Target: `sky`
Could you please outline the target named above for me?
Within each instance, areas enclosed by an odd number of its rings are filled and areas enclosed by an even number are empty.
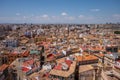
[[[113,23],[120,22],[120,0],[0,0],[0,23],[72,23],[89,24],[98,23],[98,24],[102,23],[111,22]]]

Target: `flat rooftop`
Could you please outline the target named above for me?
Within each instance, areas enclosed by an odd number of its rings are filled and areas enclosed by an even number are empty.
[[[83,65],[79,67],[79,73],[81,73],[95,69],[90,65]]]
[[[50,74],[53,75],[64,77],[68,77],[75,72],[76,64],[76,62],[74,60],[70,67],[68,71],[59,70],[53,69],[50,71]]]

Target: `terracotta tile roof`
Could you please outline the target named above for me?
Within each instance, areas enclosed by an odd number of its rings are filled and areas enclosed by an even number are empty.
[[[105,55],[103,54],[97,54],[101,57],[103,57]]]
[[[120,60],[116,61],[119,62],[120,62]]]
[[[65,60],[65,63],[70,67],[72,63],[72,61],[70,60]]]
[[[47,57],[47,59],[45,60],[50,61],[55,60],[55,55],[53,54],[48,54]]]
[[[76,56],[78,62],[79,61],[86,61],[93,60],[97,60],[98,58],[96,56],[92,55],[86,55],[88,56],[84,55],[82,56]]]
[[[28,41],[29,40],[25,39],[21,41],[19,41],[23,44],[24,44],[28,42]]]
[[[65,58],[61,58],[56,60],[57,63],[61,63],[65,62]]]
[[[59,70],[63,69],[62,68],[62,64],[59,63],[58,65],[54,67],[54,69]]]
[[[32,64],[33,64],[34,60],[33,62],[33,59],[23,62],[22,66],[23,65],[24,66],[28,66]]]
[[[24,72],[28,72],[30,69],[26,67],[22,67],[22,71]]]
[[[28,56],[29,55],[29,51],[28,52],[27,50],[20,55],[24,56]]]
[[[96,46],[94,47],[90,47],[90,50],[95,51],[101,51],[105,49],[101,46]]]
[[[9,65],[3,64],[4,65],[0,66],[0,71],[4,71],[8,66]]]

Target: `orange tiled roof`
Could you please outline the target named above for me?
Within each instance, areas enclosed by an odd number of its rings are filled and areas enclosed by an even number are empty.
[[[8,66],[9,65],[3,64],[4,65],[0,66],[0,71],[1,71],[5,70]]]
[[[86,55],[88,56],[82,55],[84,56],[76,56],[78,62],[79,61],[85,61],[94,60],[98,59],[96,56],[92,55]]]
[[[33,64],[34,60],[33,62],[33,59],[26,61],[21,65],[26,66],[28,66],[32,64]]]
[[[94,46],[96,47],[91,47],[90,50],[96,51],[100,51],[105,49],[101,46]]]
[[[97,54],[101,57],[103,57],[105,55],[103,54]]]
[[[20,55],[24,56],[28,56],[29,55],[29,51],[28,52],[27,50]]]

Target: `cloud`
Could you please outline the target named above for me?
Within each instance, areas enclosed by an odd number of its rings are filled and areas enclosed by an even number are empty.
[[[66,16],[68,14],[66,12],[62,12],[61,14],[62,16]]]
[[[34,14],[31,14],[31,17],[34,17]]]
[[[25,19],[28,17],[24,16],[22,17]]]
[[[64,21],[65,20],[73,21],[77,18],[73,16],[65,16],[67,17],[62,17],[60,18]]]
[[[13,23],[17,22],[15,23],[23,22],[28,19],[26,18],[28,17],[22,16],[23,17],[19,16],[15,16],[13,17],[0,17],[0,22],[9,22],[7,23],[11,22],[15,22]]]
[[[99,9],[90,9],[90,11],[95,12],[97,12],[101,10]]]
[[[70,16],[69,15],[68,20],[75,20],[76,18],[72,16]]]
[[[19,19],[26,20],[30,20],[32,18],[29,16],[24,16],[21,18]]]
[[[93,20],[94,18],[95,17],[91,16],[79,15],[78,18],[80,20]]]
[[[50,16],[49,16],[46,14],[45,14],[41,16],[37,16],[39,17],[38,20],[48,20],[46,21],[50,20]]]
[[[80,18],[84,18],[86,16],[82,15],[77,16]]]
[[[19,16],[20,14],[21,13],[16,13],[16,16]]]
[[[54,20],[60,20],[60,16],[52,16],[50,17]]]
[[[113,17],[118,18],[120,18],[120,14],[114,14]]]
[[[46,14],[42,15],[43,18],[47,18],[50,17]]]
[[[116,20],[119,21],[120,19],[120,14],[113,14],[112,16],[112,20]]]
[[[76,22],[81,23],[85,23],[93,21],[94,23],[93,17],[84,15],[74,16],[68,16],[70,15],[64,16],[59,16],[61,15],[58,16],[54,15],[50,16],[46,14],[42,14],[44,15],[31,15],[33,16],[29,15],[20,16],[16,16],[12,17],[14,16],[8,17],[0,17],[0,22],[11,22],[16,23],[14,22],[19,23],[78,23]]]

